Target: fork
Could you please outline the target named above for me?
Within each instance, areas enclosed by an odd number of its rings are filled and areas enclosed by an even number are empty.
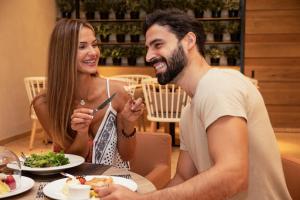
[[[22,152],[21,151],[21,156],[24,160],[25,162],[26,158],[26,155]]]
[[[47,183],[48,182],[40,182],[37,193],[35,199],[38,200],[44,200],[45,194],[44,196],[43,189]]]
[[[132,179],[131,175],[129,174],[122,174],[118,175],[110,175],[113,176],[120,177],[128,179]]]

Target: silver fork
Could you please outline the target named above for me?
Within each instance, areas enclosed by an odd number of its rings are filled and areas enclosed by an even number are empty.
[[[38,191],[37,191],[35,199],[38,200],[44,200],[45,196],[43,192],[43,189],[47,183],[48,182],[40,182],[39,184]]]
[[[26,159],[26,156],[22,151],[21,154],[22,160],[23,158],[25,162]]]

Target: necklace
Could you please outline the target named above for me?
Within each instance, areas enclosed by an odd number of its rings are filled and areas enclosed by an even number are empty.
[[[82,106],[86,104],[85,100],[83,99],[80,100],[80,105],[82,105]]]

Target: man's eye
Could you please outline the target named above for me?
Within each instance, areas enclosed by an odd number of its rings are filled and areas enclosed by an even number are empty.
[[[153,46],[157,49],[161,48],[162,44],[161,43],[157,43]]]

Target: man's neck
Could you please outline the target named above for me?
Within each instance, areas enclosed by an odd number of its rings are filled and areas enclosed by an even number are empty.
[[[197,86],[199,81],[208,70],[212,68],[210,67],[202,56],[197,56],[196,58],[190,59],[191,61],[183,70],[175,80],[175,83],[184,89],[190,97],[193,97],[195,93],[196,89]]]

